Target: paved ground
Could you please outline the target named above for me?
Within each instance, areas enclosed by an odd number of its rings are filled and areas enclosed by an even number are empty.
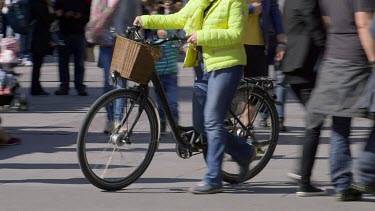
[[[205,172],[205,163],[200,155],[187,160],[182,160],[173,152],[174,147],[170,135],[162,136],[161,149],[156,154],[149,168],[138,182],[119,192],[104,192],[89,184],[83,176],[77,163],[76,148],[76,136],[82,120],[89,106],[100,96],[103,78],[102,71],[90,63],[87,68],[86,78],[90,97],[77,97],[73,89],[70,96],[28,97],[30,110],[26,112],[2,111],[3,125],[13,134],[23,139],[22,146],[0,147],[0,210],[8,211],[13,210],[110,210],[216,210],[298,210],[374,210],[375,197],[367,196],[364,202],[339,203],[335,201],[333,196],[309,198],[300,198],[295,195],[296,187],[286,176],[287,172],[293,169],[297,161],[302,139],[304,110],[290,95],[286,108],[288,132],[282,133],[273,158],[265,169],[255,178],[243,185],[228,186],[224,193],[213,195],[197,196],[185,192],[188,188],[201,179]],[[191,124],[191,86],[194,75],[190,69],[180,71],[179,77],[180,89],[179,100],[183,126]],[[332,191],[329,180],[327,158],[329,132],[326,129],[323,133],[324,138],[320,146],[313,178],[316,183]],[[354,122],[352,151],[355,158],[363,145],[362,141],[368,132],[369,121],[359,119]],[[55,63],[49,63],[42,70],[42,84],[51,94],[58,85],[57,68]],[[30,84],[30,68],[18,68],[18,72],[24,73],[20,79],[25,95]]]

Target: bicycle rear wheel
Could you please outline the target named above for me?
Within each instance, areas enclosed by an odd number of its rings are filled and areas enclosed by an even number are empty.
[[[140,92],[123,89],[118,89],[107,93],[98,99],[91,107],[84,120],[78,136],[77,142],[79,163],[84,176],[95,186],[101,189],[111,191],[121,189],[133,183],[142,175],[149,165],[153,157],[158,145],[159,135],[159,124],[154,105],[148,99],[144,101],[144,97],[140,97]],[[106,123],[114,125],[108,134],[104,134],[103,130]],[[143,110],[140,105],[145,105]]]
[[[279,132],[278,115],[274,102],[265,91],[252,85],[242,85],[238,88],[232,103],[231,109],[232,113],[227,115],[226,123],[226,127],[228,131],[238,136],[245,137],[248,143],[254,146],[257,150],[257,157],[250,167],[248,177],[245,179],[248,180],[254,177],[261,172],[271,159],[277,144]],[[238,164],[232,159],[230,155],[226,154],[224,156],[222,167],[222,174],[224,182],[233,183],[238,183]],[[246,110],[250,113],[254,114],[248,123],[244,121]],[[206,158],[206,151],[204,151],[204,155]],[[248,126],[245,128],[242,126]]]

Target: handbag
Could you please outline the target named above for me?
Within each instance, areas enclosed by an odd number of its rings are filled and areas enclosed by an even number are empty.
[[[95,58],[94,47],[86,47],[86,62],[95,62]]]
[[[110,25],[112,22],[114,14],[120,3],[120,0],[111,0],[113,1],[110,5],[109,0],[94,0],[92,4],[91,10],[91,14],[95,14],[96,15],[91,15],[90,19],[86,27],[85,33],[87,41],[91,43],[97,44],[103,46],[113,46],[116,35],[116,30],[112,27]]]

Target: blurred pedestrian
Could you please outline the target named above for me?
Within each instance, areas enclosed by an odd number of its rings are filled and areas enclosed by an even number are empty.
[[[84,85],[85,61],[86,44],[85,33],[85,26],[89,20],[90,14],[90,4],[85,0],[56,0],[55,7],[56,15],[59,21],[59,44],[58,48],[59,56],[59,68],[60,88],[54,93],[57,95],[69,95],[69,87],[70,79],[69,68],[70,56],[73,55],[74,61],[74,82],[78,95],[83,96],[87,96],[86,86]]]
[[[177,98],[178,86],[178,79],[177,75],[178,71],[178,58],[180,49],[179,48],[179,44],[175,42],[167,42],[161,46],[163,54],[156,65],[156,70],[161,82],[168,101],[169,106],[171,109],[172,114],[175,121],[178,122],[179,117],[178,112],[178,102]],[[162,107],[161,100],[157,97],[158,110],[161,123],[161,133],[165,135],[167,122],[166,120],[166,116]],[[158,30],[157,34],[159,38],[166,38],[167,36],[171,36],[177,34],[177,30],[167,30],[169,31],[162,30]]]
[[[127,27],[132,25],[134,19],[137,15],[141,15],[141,2],[137,0],[129,0],[125,1],[121,0],[93,0],[91,7],[91,14],[95,14],[90,17],[90,20],[87,26],[87,30],[86,35],[89,41],[97,44],[100,46],[99,51],[99,66],[103,68],[104,74],[104,93],[111,91],[112,87],[109,83],[109,77],[113,51],[116,35],[124,35]],[[121,112],[120,103],[116,103],[117,107],[113,109],[110,105],[106,106],[107,114],[107,121],[104,130],[105,133],[110,133],[114,127],[114,123],[121,120],[115,120],[113,114],[116,112]],[[120,77],[117,81],[117,88],[126,88],[126,79]]]
[[[1,6],[2,22],[2,31],[3,37],[12,36],[12,37],[16,35],[10,26],[7,19],[7,15],[9,10],[8,7],[13,3],[17,2],[17,0],[4,0]]]
[[[156,70],[162,83],[163,88],[167,98],[169,106],[171,109],[174,120],[178,123],[178,100],[177,102],[178,79],[177,75],[178,71],[178,66],[179,46],[178,42],[167,42],[161,46],[163,54],[156,65]],[[167,123],[166,116],[162,107],[160,99],[156,97],[157,102],[161,126],[161,133],[164,134],[166,133],[166,129]],[[164,9],[159,11],[161,15],[166,15],[175,13],[176,11],[173,4],[173,1],[169,0],[165,0],[163,6]],[[157,37],[161,39],[172,36],[177,34],[177,30],[157,30]]]
[[[302,105],[306,106],[315,84],[316,75],[319,57],[323,54],[325,43],[325,33],[321,16],[318,0],[308,0],[304,1],[296,0],[286,0],[284,10],[284,22],[287,38],[286,53],[282,62],[282,69],[289,84]],[[312,186],[310,183],[311,172],[315,161],[315,156],[319,141],[320,132],[323,122],[320,118],[316,118],[306,115],[306,129],[303,144],[301,161],[298,165],[296,172],[290,173],[288,175],[298,180],[300,186],[297,194],[301,196],[323,195],[327,194],[325,190]]]
[[[253,77],[268,76],[268,69],[269,61],[267,56],[268,52],[269,44],[269,32],[271,29],[271,23],[277,38],[277,49],[276,56],[281,57],[285,49],[285,35],[283,31],[282,20],[281,14],[276,0],[266,1],[251,0],[247,0],[248,6],[248,12],[249,12],[246,30],[246,34],[244,38],[244,42],[246,51],[247,59],[247,64],[245,68],[245,77]],[[280,58],[277,60],[281,60]]]
[[[278,63],[281,60],[285,50],[285,36],[282,24],[282,19],[277,0],[266,1],[252,0],[247,0],[248,6],[248,18],[245,36],[243,42],[246,50],[247,62],[244,72],[244,77],[259,77],[268,76],[270,60],[274,62],[275,58]],[[251,105],[248,107],[242,115],[245,126],[252,118],[256,109]],[[261,128],[269,126],[267,120],[268,116],[266,113],[262,113],[260,124]],[[276,37],[276,43],[271,43],[270,36],[270,32],[273,25],[273,31]],[[283,131],[284,127],[283,123],[284,121],[283,117],[279,119],[280,127]],[[270,52],[273,54],[274,58],[269,59],[268,53]],[[282,74],[279,70],[276,74]],[[277,76],[278,80],[282,77]],[[282,92],[278,95],[283,96]],[[283,91],[280,88],[278,91]],[[275,50],[275,53],[271,52]],[[280,108],[278,111],[281,112]]]
[[[330,154],[329,158],[331,179],[336,193],[337,200],[342,201],[350,201],[361,200],[361,193],[350,186],[353,181],[351,168],[352,166],[352,159],[349,146],[350,140],[349,141],[351,123],[352,117],[360,117],[365,115],[362,109],[358,109],[356,105],[365,89],[366,83],[371,71],[369,64],[375,62],[375,47],[370,35],[370,25],[375,6],[375,0],[321,0],[322,13],[328,27],[327,42],[323,61],[318,73],[318,78],[307,107],[308,114],[312,114],[309,118],[313,117],[315,121],[323,120],[326,115],[332,116],[332,125],[330,143]]]
[[[366,91],[362,99],[363,99],[359,104],[361,108],[366,108],[369,112],[370,118],[374,119],[374,125],[371,132],[363,151],[359,157],[358,174],[358,182],[353,184],[352,183],[352,187],[364,193],[369,193],[375,195],[375,167],[374,163],[375,159],[375,64],[373,61],[371,65],[372,72],[367,85]],[[372,27],[371,29],[372,37],[375,44],[375,15],[373,15]]]
[[[223,191],[222,184],[222,173],[221,168],[224,152],[228,153],[240,166],[238,182],[244,182],[248,177],[249,165],[256,157],[255,149],[246,143],[243,139],[228,132],[224,126],[225,115],[228,111],[236,90],[243,75],[243,68],[246,63],[245,50],[241,42],[245,33],[245,25],[248,11],[244,1],[230,0],[191,0],[179,12],[169,15],[156,15],[137,17],[134,23],[140,23],[144,28],[161,29],[179,29],[183,28],[190,37],[187,41],[189,45],[184,63],[184,67],[192,67],[198,63],[203,71],[197,72],[194,84],[193,111],[193,126],[201,134],[207,137],[208,147],[206,161],[208,170],[203,180],[188,191],[197,194],[204,194],[217,193]]]
[[[42,87],[40,83],[40,70],[43,63],[44,58],[47,54],[50,48],[51,35],[50,32],[50,26],[54,18],[54,11],[51,2],[48,0],[30,0],[30,10],[31,44],[31,49],[33,65],[32,72],[31,95],[50,95]]]

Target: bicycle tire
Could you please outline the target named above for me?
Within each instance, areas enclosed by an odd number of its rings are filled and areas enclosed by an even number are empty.
[[[84,120],[78,135],[77,144],[77,150],[80,167],[84,175],[91,184],[103,190],[112,191],[123,189],[137,180],[145,171],[151,162],[158,146],[160,134],[159,129],[159,121],[154,103],[148,98],[145,102],[144,110],[139,108],[139,97],[142,93],[126,89],[116,89],[105,94],[95,101],[89,110]],[[130,121],[132,112],[136,110],[135,117],[142,111],[138,120],[134,120],[136,126],[133,128],[138,130],[138,124],[144,124],[139,126],[140,130],[145,130],[144,133],[138,133],[134,129],[129,138],[130,141],[133,136],[140,137],[131,144],[114,144],[108,137],[103,138],[103,143],[91,143],[91,141],[99,140],[101,135],[97,131],[94,125],[102,120],[105,112],[101,112],[108,102],[116,103],[121,102],[122,110],[128,112],[125,108],[129,105],[134,107],[129,113],[126,119]],[[138,166],[134,165],[134,169],[129,174],[125,175],[118,174],[116,171],[125,171],[133,167],[129,164],[124,165],[121,161],[117,166],[111,163],[123,158],[123,162],[127,161],[131,162],[130,156],[133,155],[139,158],[138,154],[145,152],[143,159]],[[92,162],[91,158],[95,158],[96,154],[102,157],[109,154],[108,160],[104,162],[98,161]],[[104,150],[102,151],[98,150],[102,145],[106,147],[113,147],[113,152]],[[116,173],[116,176],[109,177],[110,173]],[[96,173],[101,171],[103,165],[102,175]],[[131,129],[127,127],[122,133],[127,133],[126,129]],[[127,145],[138,147],[139,148],[131,148]],[[125,101],[117,101],[122,98]],[[141,147],[147,147],[147,149],[142,149]],[[127,152],[126,147],[130,148]],[[134,108],[138,105],[138,109]],[[127,126],[132,124],[130,122]]]
[[[271,122],[270,126],[271,130],[270,139],[272,140],[268,146],[267,144],[267,149],[264,154],[259,159],[259,155],[257,153],[257,162],[255,166],[250,166],[248,177],[247,176],[246,181],[249,180],[259,174],[265,167],[268,163],[272,157],[276,147],[279,134],[279,127],[278,116],[276,108],[274,102],[271,98],[271,96],[262,89],[254,85],[251,86],[243,84],[239,86],[236,96],[239,92],[239,90],[246,89],[252,89],[249,92],[249,97],[248,99],[252,98],[256,98],[259,102],[263,102],[266,107],[262,109],[269,111],[269,118]],[[238,183],[238,173],[230,173],[222,168],[222,173],[223,181],[233,184]],[[205,160],[207,155],[207,150],[204,150],[203,153]],[[223,160],[223,165],[225,162]]]

